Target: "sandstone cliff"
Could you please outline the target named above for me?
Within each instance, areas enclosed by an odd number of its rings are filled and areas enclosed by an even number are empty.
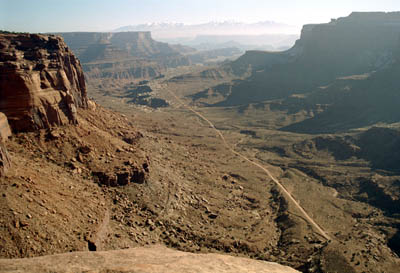
[[[67,44],[74,52],[82,62],[85,71],[89,79],[98,79],[105,78],[122,80],[126,79],[149,78],[159,76],[167,67],[175,67],[190,64],[189,58],[180,53],[188,49],[175,46],[153,40],[150,32],[72,32],[70,33],[56,33],[62,36]]]
[[[79,61],[67,47],[62,38],[53,36],[32,34],[0,34],[0,111],[6,115],[13,131],[30,131],[42,128],[47,128],[63,124],[77,122],[76,110],[80,107],[87,108],[86,88],[82,69]]]
[[[391,63],[381,69],[365,74],[339,78],[323,88],[316,88],[310,93],[298,100],[299,102],[311,105],[326,105],[326,110],[301,122],[295,123],[281,129],[291,131],[303,133],[330,133],[368,126],[371,126],[378,123],[395,123],[400,121],[398,86],[400,86],[400,41],[397,47],[393,49],[393,55],[391,59]]]
[[[108,60],[123,59],[129,56],[140,58],[151,58],[173,56],[177,56],[181,53],[175,48],[166,43],[159,42],[152,39],[150,32],[71,32],[69,33],[59,33],[68,45],[80,59],[84,63],[100,60]]]
[[[80,252],[26,259],[0,260],[0,272],[35,272],[112,272],[128,272],[167,273],[171,272],[176,273],[197,272],[202,273],[212,272],[230,273],[250,272],[267,273],[294,273],[299,271],[274,263],[254,260],[217,254],[195,254],[178,251],[159,246],[142,247],[126,250],[122,250],[103,252]]]
[[[361,74],[385,68],[391,64],[398,48],[400,37],[400,12],[391,13],[353,13],[347,17],[338,19],[326,24],[312,25],[305,25],[302,30],[301,37],[291,49],[281,53],[254,51],[248,52],[236,61],[231,63],[231,67],[238,71],[244,71],[250,67],[254,73],[247,80],[235,83],[232,88],[232,92],[221,105],[235,105],[263,100],[280,99],[295,93],[305,93],[318,86],[326,85],[339,77],[356,74]]]

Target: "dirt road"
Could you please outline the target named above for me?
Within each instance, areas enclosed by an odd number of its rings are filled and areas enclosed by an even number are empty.
[[[203,115],[191,107],[185,104],[183,101],[167,88],[165,88],[183,107],[192,112],[199,117],[209,124],[209,125],[219,136],[223,142],[226,148],[230,150],[232,153],[264,171],[271,180],[279,187],[282,192],[299,210],[303,214],[304,218],[308,221],[310,225],[314,227],[315,231],[325,238],[327,241],[331,240],[331,237],[314,221],[304,209],[286,189],[279,181],[278,179],[274,177],[268,169],[262,165],[254,161],[234,150],[228,143],[223,135],[220,130],[217,129],[212,122]]]

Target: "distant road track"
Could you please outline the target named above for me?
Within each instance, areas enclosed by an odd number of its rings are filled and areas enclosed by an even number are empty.
[[[178,97],[172,92],[166,88],[167,91],[184,107],[189,110],[208,123],[211,128],[215,130],[223,142],[226,148],[236,155],[264,171],[267,175],[281,190],[284,194],[299,210],[303,214],[305,219],[314,227],[317,232],[327,240],[331,240],[331,237],[315,222],[303,208],[278,180],[278,179],[274,177],[268,169],[260,164],[252,160],[236,151],[230,146],[221,132],[221,131],[216,128],[213,123],[201,114],[188,105],[187,105]]]

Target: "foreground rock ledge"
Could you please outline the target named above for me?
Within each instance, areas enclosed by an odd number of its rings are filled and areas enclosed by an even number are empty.
[[[165,273],[196,272],[200,273],[213,272],[233,272],[237,273],[244,272],[292,273],[299,272],[291,268],[274,263],[254,260],[217,254],[196,254],[178,251],[167,248],[163,246],[154,246],[150,247],[143,247],[131,249],[100,252],[78,252],[33,258],[21,259],[0,259],[0,272],[92,272],[111,272],[116,273],[123,272],[140,273],[138,272],[155,273],[161,272]]]

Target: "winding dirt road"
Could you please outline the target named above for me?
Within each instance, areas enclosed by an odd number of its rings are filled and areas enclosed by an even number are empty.
[[[303,214],[305,219],[309,222],[310,225],[314,227],[315,231],[329,241],[331,238],[309,215],[303,208],[278,180],[278,179],[274,177],[268,169],[260,164],[252,160],[236,151],[230,146],[221,132],[221,131],[216,128],[213,123],[200,113],[191,107],[187,105],[178,97],[171,91],[165,88],[183,107],[192,112],[202,119],[207,122],[212,129],[215,130],[223,142],[226,148],[236,155],[264,171],[267,175],[281,190],[284,194],[299,210]]]

